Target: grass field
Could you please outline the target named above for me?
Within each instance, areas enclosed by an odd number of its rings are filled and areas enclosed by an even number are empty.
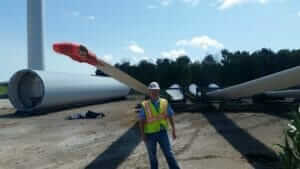
[[[4,95],[7,94],[7,88],[9,87],[1,85],[0,86],[0,95]]]

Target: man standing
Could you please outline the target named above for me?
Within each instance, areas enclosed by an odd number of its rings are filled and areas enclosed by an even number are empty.
[[[139,113],[139,124],[142,138],[146,146],[148,152],[151,169],[158,169],[158,162],[156,153],[157,151],[157,142],[160,146],[166,159],[170,169],[180,169],[172,151],[169,139],[167,132],[168,128],[168,121],[170,122],[172,129],[172,133],[173,139],[176,139],[176,133],[175,126],[173,118],[174,112],[168,103],[167,99],[160,98],[160,88],[158,82],[151,82],[148,87],[149,90],[150,100],[146,100],[142,102],[142,107]]]

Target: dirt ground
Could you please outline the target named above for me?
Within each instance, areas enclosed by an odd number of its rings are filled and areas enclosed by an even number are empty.
[[[136,121],[135,105],[141,101],[135,97],[131,97],[126,100],[65,110],[41,115],[29,116],[22,116],[14,115],[15,111],[7,100],[0,100],[0,169],[99,169],[149,169],[148,158],[144,144],[140,139]],[[178,139],[172,142],[174,152],[182,169],[265,169],[269,168],[276,169],[277,160],[275,152],[279,150],[274,145],[282,142],[283,132],[287,125],[287,120],[281,114],[274,114],[247,112],[224,113],[218,112],[179,112],[175,117]],[[88,110],[105,113],[105,117],[101,119],[65,120],[68,115]],[[160,169],[168,169],[167,164],[160,150],[158,153]]]

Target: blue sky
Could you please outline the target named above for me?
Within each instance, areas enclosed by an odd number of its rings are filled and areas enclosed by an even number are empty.
[[[224,48],[231,50],[245,50],[252,51],[263,48],[270,48],[276,51],[283,48],[298,49],[300,45],[300,0],[294,0],[126,0],[111,0],[107,1],[91,0],[44,0],[45,10],[44,33],[45,70],[55,72],[71,72],[83,74],[92,74],[95,69],[89,65],[76,63],[65,57],[52,52],[52,43],[66,41],[83,43],[100,57],[111,63],[126,61],[136,63],[142,59],[153,61],[161,57],[167,57],[175,60],[179,55],[187,54],[193,61],[202,59],[208,53],[216,53]],[[12,1],[5,0],[1,3],[0,18],[1,22],[0,37],[1,52],[0,73],[0,81],[7,81],[14,72],[27,67],[26,4],[25,0]]]

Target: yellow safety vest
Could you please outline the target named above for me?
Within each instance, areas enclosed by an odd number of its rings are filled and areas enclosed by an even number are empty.
[[[160,98],[159,101],[160,106],[158,112],[152,102],[149,100],[144,101],[143,100],[142,105],[145,111],[146,117],[146,122],[144,126],[144,132],[147,134],[155,133],[160,131],[162,125],[165,129],[168,129],[168,118],[167,114],[168,102],[166,99]]]

